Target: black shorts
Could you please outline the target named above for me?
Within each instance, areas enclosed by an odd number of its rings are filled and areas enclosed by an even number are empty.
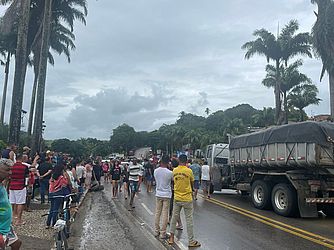
[[[113,180],[119,181],[120,180],[120,176],[119,175],[115,176],[113,174],[112,179]]]

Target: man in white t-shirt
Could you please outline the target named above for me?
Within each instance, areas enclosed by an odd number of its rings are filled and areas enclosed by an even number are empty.
[[[82,162],[78,162],[76,165],[76,171],[77,179],[79,180],[80,186],[83,186],[84,182],[85,167],[84,167]]]
[[[166,234],[166,230],[167,226],[170,201],[172,194],[171,184],[173,177],[173,173],[167,168],[170,161],[170,159],[167,155],[163,155],[160,166],[154,172],[154,176],[156,183],[156,201],[155,224],[155,236],[158,236],[160,233],[160,239],[165,239],[167,235]],[[160,228],[160,219],[162,216],[162,224]]]
[[[201,168],[201,183],[203,190],[204,196],[207,196],[207,198],[210,198],[210,193],[209,193],[211,181],[211,167],[209,166],[207,161],[204,161],[204,165]]]

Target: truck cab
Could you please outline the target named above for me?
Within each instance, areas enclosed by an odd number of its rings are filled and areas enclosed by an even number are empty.
[[[229,144],[220,143],[218,144],[212,144],[207,146],[205,152],[205,158],[211,168],[212,174],[212,182],[215,191],[221,191],[222,188],[226,188],[228,185],[229,180],[225,177],[229,176]]]

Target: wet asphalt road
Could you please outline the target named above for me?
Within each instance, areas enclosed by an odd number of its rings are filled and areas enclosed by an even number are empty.
[[[89,250],[94,249],[120,249],[124,250],[149,249],[165,249],[165,247],[158,241],[154,238],[154,236],[145,229],[145,224],[140,221],[129,213],[122,205],[116,201],[114,202],[111,200],[110,187],[106,186],[107,190],[93,193],[88,193],[83,203],[71,229],[71,236],[69,240],[69,244],[72,249],[85,249]]]
[[[295,218],[285,218],[277,215],[271,211],[261,211],[252,207],[248,197],[241,196],[232,191],[224,191],[220,193],[215,193],[209,201],[200,197],[194,203],[194,226],[195,238],[202,243],[201,249],[301,249],[334,249],[334,219],[330,218],[307,219]],[[155,201],[154,193],[147,193],[144,185],[135,200],[136,208],[131,212],[127,211],[128,203],[121,192],[118,199],[111,200],[110,184],[106,184],[103,192],[94,194],[86,197],[84,213],[80,214],[83,225],[82,231],[78,226],[75,239],[75,249],[171,249],[165,242],[161,242],[153,237],[153,232]],[[184,223],[184,231],[177,231],[176,238],[180,240],[172,247],[178,249],[187,249],[187,237],[184,217],[181,218]]]

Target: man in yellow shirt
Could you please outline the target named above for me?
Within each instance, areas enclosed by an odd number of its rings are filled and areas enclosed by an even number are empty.
[[[192,193],[192,189],[194,181],[194,177],[191,169],[186,166],[187,162],[187,155],[180,155],[179,157],[180,165],[173,170],[174,186],[174,198],[173,211],[171,223],[170,232],[169,244],[174,244],[174,236],[176,228],[176,222],[180,215],[182,209],[183,207],[186,219],[188,240],[188,247],[197,247],[201,246],[200,242],[194,240],[193,227],[193,212]]]

